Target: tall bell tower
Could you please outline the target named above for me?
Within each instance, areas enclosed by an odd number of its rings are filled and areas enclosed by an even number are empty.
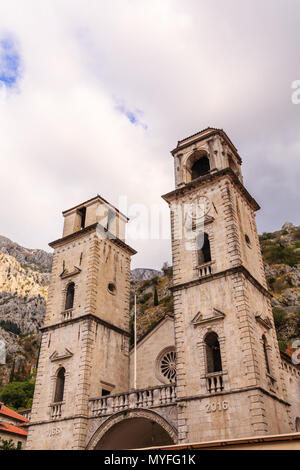
[[[89,409],[89,398],[126,391],[129,387],[129,311],[130,285],[130,258],[136,252],[125,243],[125,227],[128,219],[100,196],[96,197],[64,212],[64,222],[63,237],[49,244],[54,249],[53,262],[45,321],[42,331],[42,338],[29,433],[27,443],[27,449],[85,449]]]
[[[287,398],[271,305],[271,296],[267,288],[255,217],[259,206],[243,185],[241,167],[242,161],[236,148],[222,129],[209,128],[179,142],[172,154],[174,159],[176,189],[162,197],[168,202],[171,213],[172,246],[174,278],[173,285],[175,316],[175,334],[177,357],[177,386],[179,442],[193,442],[281,433],[293,431]]]

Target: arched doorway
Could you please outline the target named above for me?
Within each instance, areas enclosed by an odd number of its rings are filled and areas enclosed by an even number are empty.
[[[114,415],[103,423],[93,436],[90,441],[87,447],[88,450],[113,450],[134,449],[157,446],[172,445],[177,442],[177,433],[173,426],[169,424],[166,420],[156,413],[148,410],[130,410],[125,414],[122,412]]]

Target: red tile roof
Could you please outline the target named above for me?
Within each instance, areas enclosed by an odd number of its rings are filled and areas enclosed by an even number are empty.
[[[28,423],[29,421],[28,419],[14,411],[5,406],[4,404],[0,403],[0,417],[3,416],[9,417],[16,420],[20,421],[24,423]]]
[[[11,424],[4,422],[0,422],[0,431],[9,433],[14,434],[20,435],[26,437],[27,437],[28,433],[27,431]]]

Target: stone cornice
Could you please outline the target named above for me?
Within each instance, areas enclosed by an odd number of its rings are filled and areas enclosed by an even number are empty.
[[[224,176],[229,176],[235,185],[243,195],[251,206],[255,212],[256,211],[260,210],[260,206],[250,194],[245,187],[240,181],[236,175],[230,167],[214,172],[212,172],[204,176],[202,176],[188,183],[183,186],[176,189],[162,196],[165,201],[169,203],[177,197],[182,196],[186,193],[188,193],[196,188],[199,188],[203,185],[209,182],[213,182],[220,178]]]
[[[256,321],[261,324],[264,328],[269,329],[273,328],[272,327],[272,324],[269,318],[267,317],[263,318],[262,316],[257,314],[255,317]]]
[[[204,278],[195,279],[187,282],[170,287],[170,291],[174,292],[198,285],[216,279],[227,276],[232,274],[241,273],[264,295],[270,299],[273,297],[271,293],[259,283],[243,265],[241,265],[222,271],[212,274]]]
[[[87,320],[91,320],[105,327],[123,335],[130,337],[130,333],[96,316],[92,314],[87,314],[72,319],[67,321],[62,322],[47,326],[40,328],[40,330],[42,333],[60,328],[73,324]]]
[[[218,135],[225,140],[235,155],[237,156],[239,163],[242,163],[242,160],[236,148],[226,133],[222,129],[212,128],[207,128],[202,131],[195,134],[186,138],[181,141],[178,141],[177,147],[170,152],[174,156],[179,152],[201,141],[210,139],[216,135]],[[211,132],[205,132],[209,130]]]
[[[32,427],[32,426],[48,424],[55,425],[55,424],[60,422],[73,420],[76,419],[86,419],[86,421],[89,417],[88,414],[78,414],[74,415],[71,415],[67,417],[57,419],[53,420],[54,419],[49,420],[31,421],[27,424],[27,427]]]
[[[101,196],[98,193],[98,195],[88,200],[69,209],[62,212],[63,216],[65,216],[70,213],[77,210],[89,205],[97,201],[101,203],[102,202],[103,202],[112,208],[115,212],[121,216],[124,220],[129,221],[129,218],[121,212],[120,211]]]
[[[98,223],[95,223],[76,232],[49,243],[50,248],[56,248],[76,239],[80,238],[81,236],[86,234],[90,232],[96,231],[97,227],[100,227],[102,233],[107,233],[107,239],[116,245],[122,248],[126,251],[131,255],[138,253],[134,249],[118,238],[114,237],[110,232]]]
[[[273,398],[287,406],[291,407],[291,404],[283,399],[272,393],[262,387],[258,386],[253,386],[251,387],[244,387],[227,391],[224,391],[212,394],[210,393],[199,395],[183,397],[177,398],[176,401],[177,403],[190,401],[197,400],[205,398],[211,398],[217,396],[223,396],[240,393],[245,393],[250,391],[257,390]]]

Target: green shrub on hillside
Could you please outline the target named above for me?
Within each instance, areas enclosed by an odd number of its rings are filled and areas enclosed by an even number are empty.
[[[149,307],[146,303],[144,305],[143,303],[139,309],[139,312],[142,314],[144,314]]]
[[[293,287],[294,287],[291,278],[287,275],[285,275],[273,281],[271,289],[272,287],[273,292],[277,293],[281,293],[286,289]]]
[[[160,281],[160,277],[159,276],[155,276],[152,278],[144,281],[139,289],[140,294],[145,288],[146,288],[153,285],[156,286],[158,285]]]
[[[139,301],[140,304],[144,304],[151,298],[153,294],[151,293],[146,293]]]
[[[8,407],[14,410],[26,409],[31,407],[34,390],[34,380],[30,379],[23,382],[14,382],[10,383],[5,387],[0,390],[0,400]]]
[[[300,262],[300,256],[290,247],[286,247],[282,245],[278,244],[268,245],[262,247],[263,256],[265,261],[270,264],[287,264],[290,266],[294,266]]]
[[[15,445],[12,439],[8,440],[4,440],[0,439],[0,451],[5,451],[18,450],[18,449]],[[19,447],[20,449],[20,446]]]
[[[174,304],[173,295],[171,294],[161,299],[160,303],[164,305],[163,306],[167,308],[170,313],[174,311]]]
[[[280,351],[285,352],[287,348],[288,345],[286,341],[284,340],[278,340],[278,343]]]
[[[279,329],[285,325],[287,321],[287,314],[284,310],[277,307],[274,307],[273,310],[273,315],[276,329],[278,330]]]
[[[154,286],[158,286],[158,285],[160,282],[160,277],[158,276],[156,276],[152,278],[152,283]]]
[[[298,227],[293,233],[293,239],[297,241],[300,241],[300,227]]]
[[[263,241],[270,240],[276,238],[276,235],[273,233],[264,233],[260,236],[260,240]]]

